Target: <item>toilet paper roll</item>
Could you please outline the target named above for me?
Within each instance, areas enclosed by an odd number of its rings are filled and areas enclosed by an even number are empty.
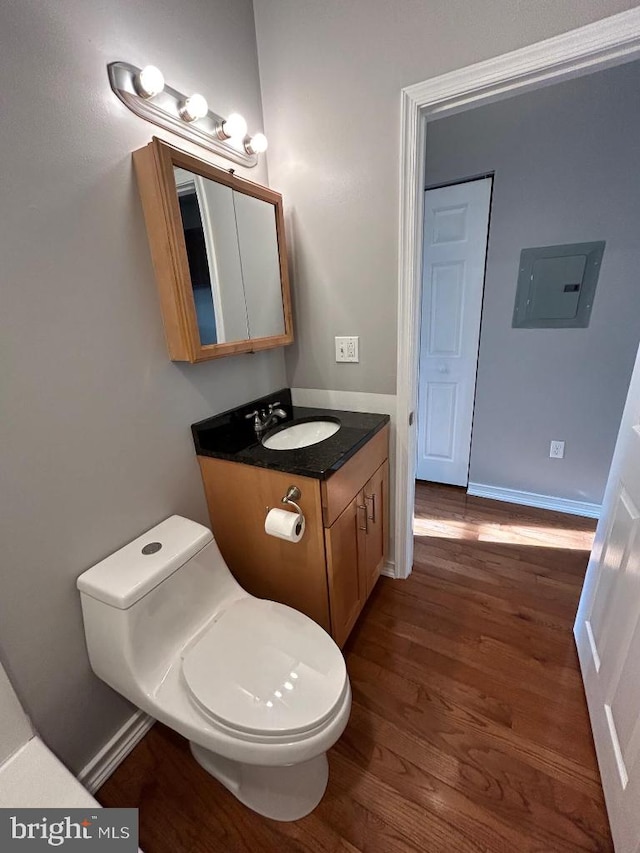
[[[305,531],[305,517],[296,513],[281,509],[274,508],[269,511],[265,520],[265,532],[269,535],[277,537],[290,542],[296,543],[300,541]]]

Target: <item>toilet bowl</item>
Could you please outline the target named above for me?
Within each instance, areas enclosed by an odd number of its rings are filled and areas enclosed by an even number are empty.
[[[312,620],[288,606],[252,597],[232,577],[208,528],[174,515],[85,572],[78,579],[88,651],[93,670],[105,682],[150,715],[187,737],[196,761],[252,810],[276,820],[293,821],[311,812],[323,797],[328,777],[326,752],[342,734],[350,714],[351,692],[343,656],[331,637]]]

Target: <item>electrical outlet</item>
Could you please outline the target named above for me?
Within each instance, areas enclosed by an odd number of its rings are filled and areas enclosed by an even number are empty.
[[[359,336],[335,336],[336,362],[359,362]]]
[[[549,454],[550,458],[560,459],[564,458],[565,441],[557,440],[552,440],[550,444],[550,450]]]

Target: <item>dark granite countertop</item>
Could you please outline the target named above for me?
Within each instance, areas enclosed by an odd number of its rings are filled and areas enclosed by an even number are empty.
[[[283,389],[268,396],[192,425],[192,433],[197,454],[323,480],[327,479],[389,422],[389,415],[292,406],[290,389]],[[262,410],[270,403],[276,403],[287,412],[287,417],[266,433],[267,435],[295,421],[320,418],[340,420],[340,429],[332,436],[314,445],[290,450],[271,450],[264,447],[256,438],[251,420],[245,417],[256,409]]]

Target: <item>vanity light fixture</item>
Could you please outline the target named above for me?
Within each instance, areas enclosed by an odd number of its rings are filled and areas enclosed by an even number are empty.
[[[266,136],[261,133],[257,133],[245,142],[245,150],[250,154],[256,155],[265,152],[268,146],[268,142]]]
[[[232,113],[225,118],[210,110],[204,97],[199,94],[186,95],[165,84],[163,74],[154,66],[147,66],[141,69],[126,62],[112,62],[107,67],[110,84],[117,97],[135,114],[241,166],[252,167],[258,163],[258,155],[267,149],[266,137],[260,133],[247,137],[247,122],[237,113]]]
[[[192,122],[203,118],[208,115],[209,110],[207,100],[201,95],[196,93],[185,99],[180,111],[183,119],[188,122]]]
[[[247,133],[247,123],[243,116],[238,113],[232,113],[221,125],[218,129],[217,134],[220,139],[227,139],[234,138],[243,140]]]
[[[165,84],[164,76],[158,68],[152,65],[147,65],[135,76],[135,86],[136,90],[140,96],[146,99],[154,97],[163,91]]]

